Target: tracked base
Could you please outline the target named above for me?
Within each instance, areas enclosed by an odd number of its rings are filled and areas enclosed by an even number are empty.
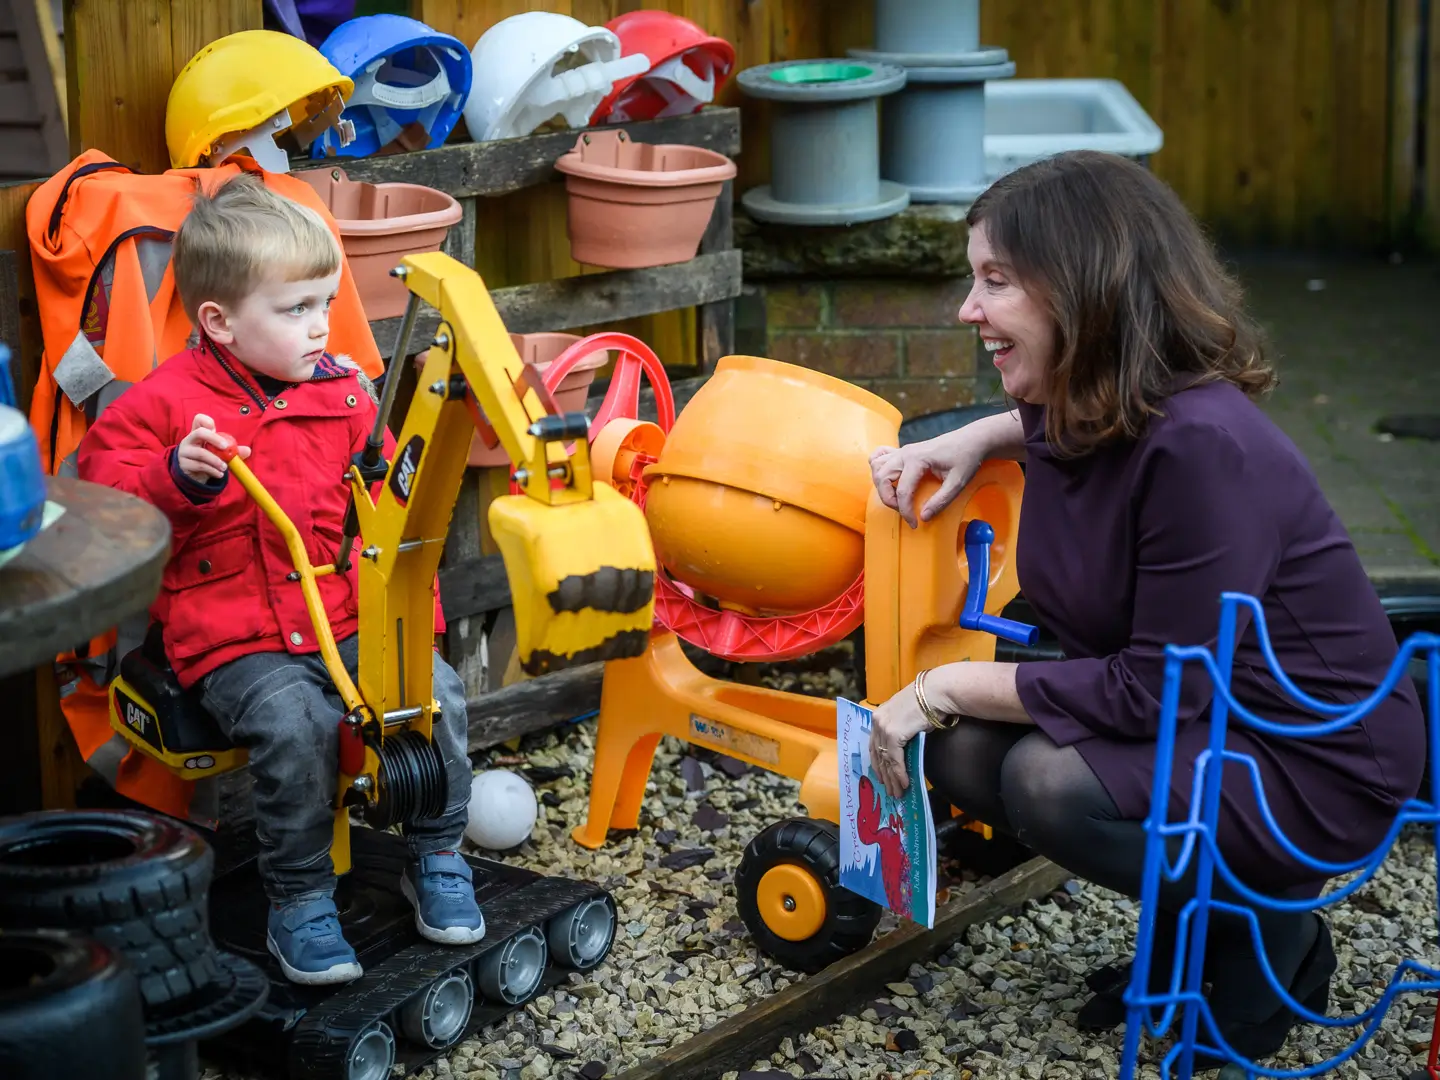
[[[486,938],[470,946],[441,946],[423,940],[415,930],[413,910],[400,893],[400,876],[408,857],[404,841],[399,835],[357,827],[351,833],[353,870],[341,882],[335,896],[345,934],[366,972],[359,980],[336,987],[301,987],[286,980],[264,945],[267,904],[253,860],[232,867],[211,886],[211,931],[218,947],[248,959],[263,970],[270,980],[269,1000],[249,1022],[206,1045],[207,1054],[250,1060],[295,1080],[347,1080],[367,1074],[353,1063],[357,1053],[388,1052],[386,1033],[397,1063],[409,1072],[418,1069],[472,1033],[491,1024],[559,982],[572,971],[544,955],[544,971],[534,989],[513,1003],[487,998],[481,988],[485,956],[536,928],[544,936],[549,919],[596,897],[608,904],[613,928],[614,902],[604,890],[588,882],[543,876],[521,868],[466,855],[487,926]],[[463,1029],[440,1047],[431,1047],[407,1034],[401,1013],[441,977],[463,967],[475,989],[473,1007]],[[379,1023],[386,1031],[358,1045]],[[606,940],[603,951],[586,966],[592,968],[610,948]]]

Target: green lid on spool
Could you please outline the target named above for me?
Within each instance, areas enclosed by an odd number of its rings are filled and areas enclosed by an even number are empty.
[[[793,65],[778,67],[770,73],[770,78],[781,83],[794,84],[835,83],[866,78],[874,73],[874,69],[869,66],[851,63],[831,62],[820,62],[816,63]]]

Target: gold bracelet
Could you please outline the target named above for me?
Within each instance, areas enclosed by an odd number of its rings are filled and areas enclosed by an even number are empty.
[[[925,677],[931,669],[927,669],[920,672],[917,676],[914,683],[916,699],[923,714],[933,729],[944,729],[954,725],[954,718],[947,724],[937,712],[930,706],[924,692],[923,683]]]

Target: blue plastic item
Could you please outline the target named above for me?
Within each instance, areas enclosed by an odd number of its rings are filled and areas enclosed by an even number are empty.
[[[46,487],[36,438],[25,416],[16,407],[15,394],[10,372],[10,351],[0,343],[0,550],[10,549],[31,539],[41,528],[46,498]]]
[[[1120,1078],[1135,1078],[1141,1034],[1146,1030],[1161,1038],[1178,1018],[1179,1036],[1161,1063],[1161,1077],[1191,1080],[1197,1049],[1233,1063],[1227,1069],[1252,1077],[1307,1077],[1322,1074],[1355,1055],[1379,1027],[1393,998],[1401,992],[1433,992],[1440,988],[1440,970],[1411,959],[1402,960],[1378,1001],[1367,1009],[1336,1017],[1318,1015],[1294,1000],[1278,982],[1265,957],[1259,926],[1252,910],[1213,898],[1216,873],[1249,905],[1270,910],[1300,912],[1334,906],[1370,881],[1407,823],[1440,824],[1440,771],[1432,767],[1440,740],[1440,635],[1423,632],[1407,637],[1384,680],[1369,698],[1352,705],[1338,705],[1309,697],[1282,671],[1270,645],[1262,604],[1251,595],[1222,593],[1219,632],[1214,654],[1202,647],[1166,646],[1166,663],[1151,807],[1145,823],[1147,838],[1136,949],[1130,984],[1126,991],[1127,1020]],[[1431,768],[1426,799],[1412,799],[1403,806],[1384,841],[1369,856],[1343,864],[1322,861],[1298,849],[1276,823],[1266,801],[1260,774],[1252,756],[1225,749],[1226,728],[1236,724],[1279,738],[1315,738],[1353,725],[1388,697],[1415,657],[1424,657],[1428,670],[1426,709]],[[1268,981],[1302,1023],[1363,1028],[1351,1044],[1327,1060],[1296,1071],[1263,1067],[1238,1056],[1220,1038],[1201,988],[1209,914],[1217,909],[1247,918]],[[1238,881],[1215,843],[1225,761],[1237,762],[1252,780],[1266,824],[1292,858],[1331,877],[1359,872],[1342,886],[1316,899],[1280,900],[1259,894]],[[1230,678],[1237,636],[1238,608],[1248,608],[1269,671],[1284,692],[1326,720],[1306,725],[1273,723],[1255,715],[1231,697]],[[1191,800],[1185,820],[1168,822],[1182,669],[1191,661],[1203,664],[1213,684],[1209,746],[1196,756]],[[1196,864],[1196,894],[1181,910],[1171,985],[1163,993],[1148,993],[1160,879],[1179,880],[1193,859]],[[1184,839],[1175,865],[1170,865],[1165,844],[1173,835]],[[1159,1020],[1151,1023],[1152,1010],[1160,1010]]]
[[[370,156],[391,143],[411,124],[420,124],[429,135],[424,149],[442,146],[457,123],[470,92],[473,72],[470,51],[457,39],[403,15],[381,14],[354,18],[338,26],[320,46],[320,51],[341,73],[351,78],[355,87],[342,116],[355,125],[355,139],[341,148],[337,131],[332,127],[312,143],[311,156],[317,158]]]
[[[995,536],[993,527],[983,520],[971,520],[966,528],[964,544],[968,574],[967,594],[958,625],[964,629],[985,632],[1027,646],[1033,646],[1039,637],[1039,627],[984,612],[990,576],[990,549]]]

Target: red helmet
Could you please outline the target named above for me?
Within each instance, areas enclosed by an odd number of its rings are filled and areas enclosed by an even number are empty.
[[[694,113],[714,98],[735,65],[735,49],[727,40],[708,35],[702,27],[680,15],[658,10],[641,10],[622,14],[604,25],[620,39],[623,56],[642,54],[650,60],[649,72],[616,81],[591,118],[591,124],[627,122]]]

